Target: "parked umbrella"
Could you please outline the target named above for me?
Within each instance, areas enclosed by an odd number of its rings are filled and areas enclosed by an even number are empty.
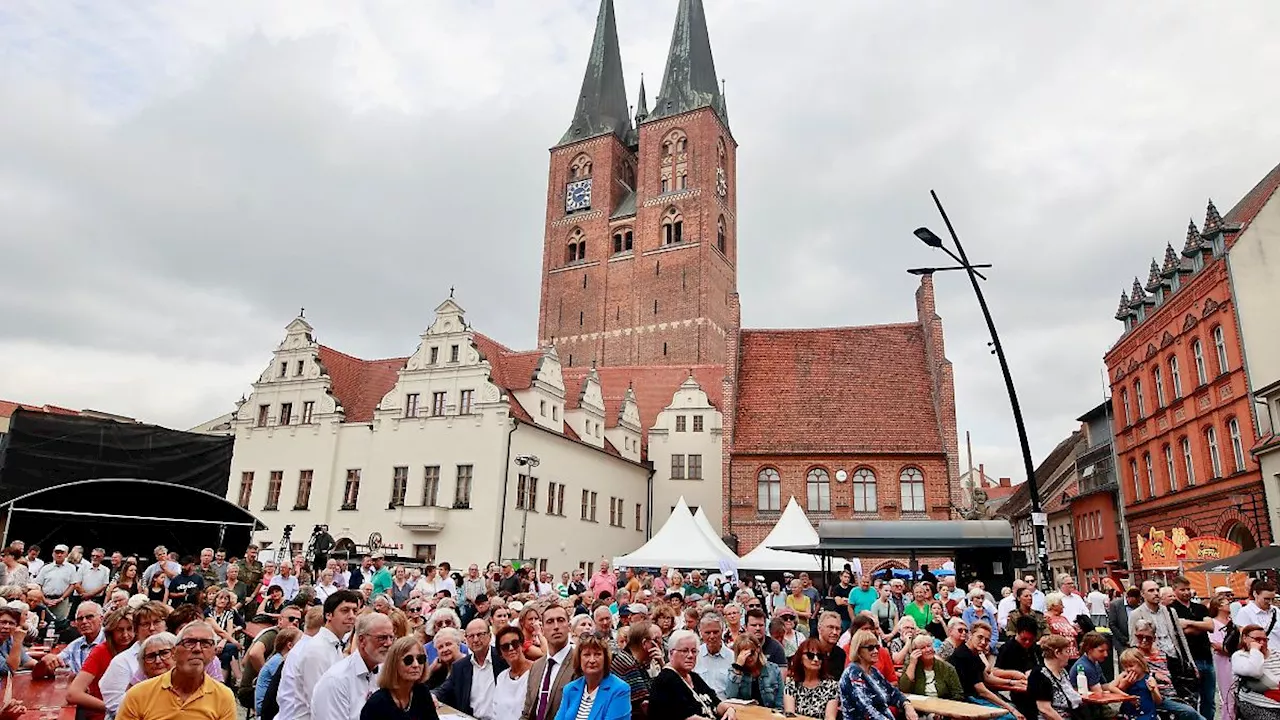
[[[1280,569],[1280,546],[1270,545],[1249,550],[1231,557],[1212,561],[1188,569],[1187,572],[1221,573],[1240,572],[1268,569]]]

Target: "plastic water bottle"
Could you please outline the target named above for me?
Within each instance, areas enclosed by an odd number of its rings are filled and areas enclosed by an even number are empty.
[[[1084,667],[1077,665],[1076,686],[1077,690],[1081,696],[1089,695],[1089,687],[1087,678],[1083,668]]]

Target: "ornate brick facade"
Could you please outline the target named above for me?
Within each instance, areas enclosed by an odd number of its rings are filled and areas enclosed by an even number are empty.
[[[1205,535],[1226,537],[1248,548],[1271,541],[1258,465],[1248,451],[1257,440],[1234,303],[1224,255],[1254,211],[1247,197],[1223,218],[1210,201],[1203,233],[1190,226],[1181,256],[1167,247],[1163,268],[1154,262],[1145,288],[1135,277],[1132,296],[1125,294],[1116,317],[1125,323],[1126,332],[1105,356],[1111,384],[1120,492],[1125,506],[1133,558],[1138,559],[1136,535],[1145,535],[1153,528],[1167,532],[1182,526],[1190,537]]]

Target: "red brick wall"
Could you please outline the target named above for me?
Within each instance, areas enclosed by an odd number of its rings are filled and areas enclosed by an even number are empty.
[[[639,153],[635,156],[612,135],[552,149],[549,177],[539,336],[541,345],[554,342],[563,361],[579,367],[595,360],[604,365],[679,365],[723,362],[729,298],[736,286],[736,213],[736,146],[713,112],[705,109],[641,125]],[[678,128],[688,137],[688,188],[661,196],[661,147],[669,131]],[[571,162],[582,151],[593,157],[593,209],[565,217],[564,192]],[[610,222],[608,217],[626,192],[619,181],[627,162],[637,170],[637,216]],[[588,236],[587,261],[566,267],[567,237],[578,227]],[[673,206],[683,219],[682,244],[662,246],[662,219]],[[615,230],[631,228],[635,245],[631,255],[614,256],[611,249]],[[716,191],[718,156],[717,144],[723,138],[728,191],[723,199]],[[717,221],[723,215],[727,226],[725,254],[717,250]]]
[[[1109,351],[1105,357],[1113,396],[1119,480],[1135,559],[1137,555],[1132,536],[1153,527],[1168,530],[1176,526],[1187,527],[1191,534],[1221,535],[1238,521],[1246,525],[1260,545],[1272,537],[1261,509],[1258,523],[1246,512],[1242,518],[1231,497],[1236,495],[1262,492],[1258,465],[1248,450],[1257,441],[1240,345],[1237,320],[1224,261],[1208,259],[1204,269],[1188,278],[1184,286],[1150,314]],[[1244,450],[1244,468],[1235,470],[1228,421],[1236,418]],[[1189,488],[1180,444],[1183,437],[1190,439],[1197,485]],[[1212,331],[1218,325],[1224,329],[1228,366],[1224,373],[1219,369]],[[1214,478],[1205,430],[1215,427],[1222,478]],[[1191,344],[1199,338],[1204,354],[1208,382],[1199,385]],[[1183,396],[1174,399],[1169,357],[1178,357]],[[1167,445],[1173,452],[1179,489],[1172,492],[1164,452]],[[1161,367],[1166,406],[1159,408],[1153,370]],[[1145,457],[1151,455],[1156,491],[1152,498],[1147,480]],[[1135,382],[1142,381],[1143,407],[1139,412]],[[1127,391],[1131,417],[1126,421],[1123,398]],[[1137,463],[1140,488],[1135,486],[1132,463]]]
[[[745,553],[760,542],[777,521],[779,513],[758,513],[757,508],[757,475],[762,468],[771,467],[779,472],[781,479],[781,502],[783,509],[793,495],[814,523],[827,519],[905,519],[899,509],[900,501],[899,474],[908,466],[920,468],[925,479],[926,516],[910,515],[906,519],[928,516],[933,519],[949,519],[951,515],[950,499],[951,485],[948,479],[948,463],[945,457],[936,454],[920,456],[826,456],[814,457],[733,455],[726,491],[728,517],[732,517],[732,530],[738,536],[740,550]],[[843,469],[852,477],[854,470],[870,467],[876,474],[879,511],[874,513],[853,513],[851,482],[836,482],[836,470]],[[831,513],[810,512],[807,506],[807,473],[816,466],[826,469],[831,479]]]
[[[1114,497],[1110,492],[1099,492],[1073,500],[1071,508],[1076,536],[1074,548],[1078,573],[1077,581],[1080,588],[1088,588],[1087,571],[1092,569],[1096,575],[1105,573],[1107,569],[1105,562],[1120,559],[1120,530]],[[1094,512],[1099,514],[1101,531],[1100,537],[1081,538],[1081,529],[1087,526],[1086,516],[1091,516]]]

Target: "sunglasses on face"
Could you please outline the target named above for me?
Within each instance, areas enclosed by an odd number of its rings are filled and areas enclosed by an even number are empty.
[[[425,654],[407,654],[402,659],[404,666],[411,667],[416,664],[419,665],[426,665],[427,657]]]
[[[501,651],[506,652],[520,649],[522,645],[519,641],[510,641],[502,643],[498,646]]]
[[[817,661],[821,661],[822,657],[820,653],[810,651],[803,653],[804,658],[810,660]]]
[[[1136,635],[1135,637],[1138,642],[1153,642],[1155,638],[1150,635]]]
[[[878,650],[880,646],[878,642],[874,644],[866,644],[859,647],[860,650],[867,651],[867,650],[874,651]]]

